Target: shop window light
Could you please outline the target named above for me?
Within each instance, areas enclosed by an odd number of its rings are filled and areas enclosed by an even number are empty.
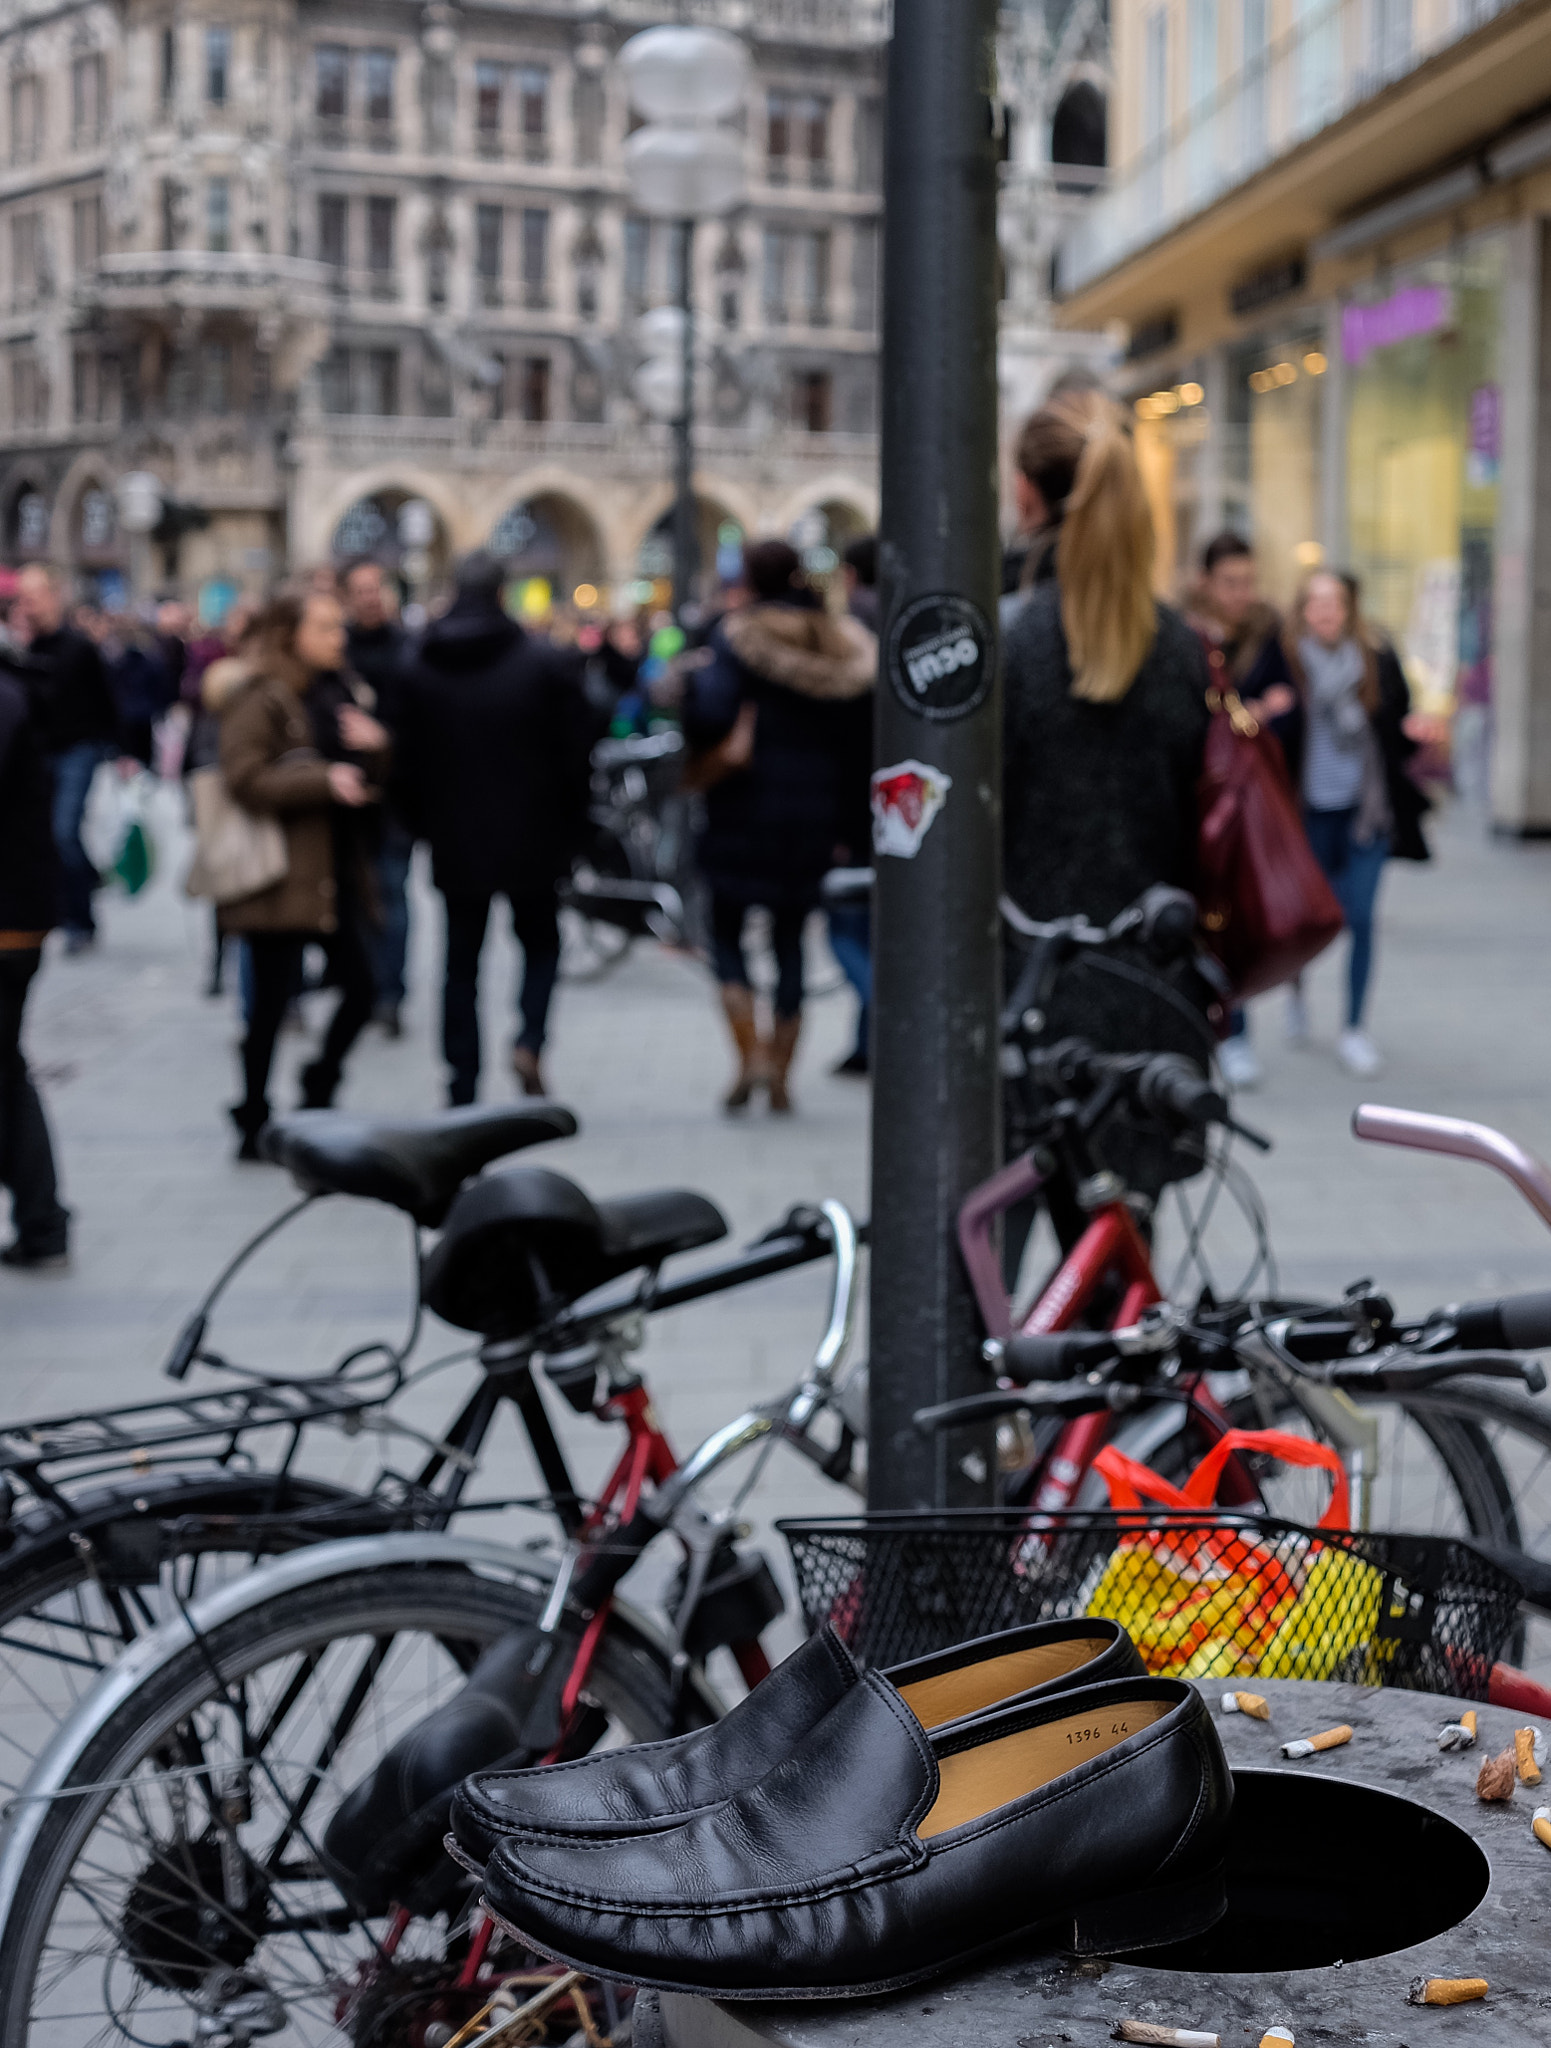
[[[1192,407],[1201,403],[1204,397],[1204,389],[1199,383],[1185,382],[1178,387],[1178,399],[1181,406]]]
[[[1302,359],[1302,366],[1305,372],[1313,378],[1324,374],[1328,366],[1327,359],[1323,352],[1315,350],[1305,354]]]

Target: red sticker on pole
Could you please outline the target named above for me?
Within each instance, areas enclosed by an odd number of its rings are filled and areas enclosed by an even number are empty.
[[[953,779],[939,769],[914,759],[876,770],[870,779],[874,854],[910,859],[915,857],[931,825],[943,807]]]

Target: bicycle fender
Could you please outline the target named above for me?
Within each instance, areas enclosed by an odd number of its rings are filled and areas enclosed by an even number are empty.
[[[474,1538],[430,1532],[408,1532],[319,1543],[264,1563],[240,1579],[212,1591],[129,1647],[59,1727],[22,1788],[0,1816],[7,1825],[0,1850],[0,1942],[4,1937],[27,1863],[53,1800],[66,1790],[78,1758],[131,1696],[199,1639],[270,1599],[362,1570],[420,1563],[463,1564],[476,1573],[527,1587],[542,1607],[553,1578],[553,1566],[505,1546]],[[645,1615],[617,1600],[613,1612],[616,1624],[669,1665],[673,1654],[667,1639]],[[689,1676],[712,1718],[721,1718],[727,1708],[701,1672],[692,1670]]]

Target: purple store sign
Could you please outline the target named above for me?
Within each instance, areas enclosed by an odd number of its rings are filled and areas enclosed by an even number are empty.
[[[1451,293],[1447,287],[1429,285],[1404,288],[1378,304],[1349,306],[1342,311],[1342,349],[1346,363],[1359,366],[1373,350],[1435,332],[1448,323],[1452,314]]]

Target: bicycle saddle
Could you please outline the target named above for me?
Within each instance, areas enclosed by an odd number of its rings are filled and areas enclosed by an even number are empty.
[[[667,1190],[595,1202],[576,1183],[546,1168],[514,1168],[487,1176],[463,1189],[449,1208],[441,1238],[422,1263],[422,1298],[431,1311],[454,1325],[490,1337],[520,1335],[595,1288],[638,1267],[655,1265],[670,1254],[717,1242],[730,1228],[714,1203],[693,1191]]]
[[[259,1143],[263,1156],[288,1170],[299,1186],[308,1193],[346,1193],[382,1201],[405,1211],[428,1228],[441,1224],[461,1184],[491,1161],[532,1145],[574,1135],[579,1127],[572,1112],[556,1104],[457,1109],[409,1122],[379,1122],[335,1110],[305,1110],[278,1117],[267,1126]]]

